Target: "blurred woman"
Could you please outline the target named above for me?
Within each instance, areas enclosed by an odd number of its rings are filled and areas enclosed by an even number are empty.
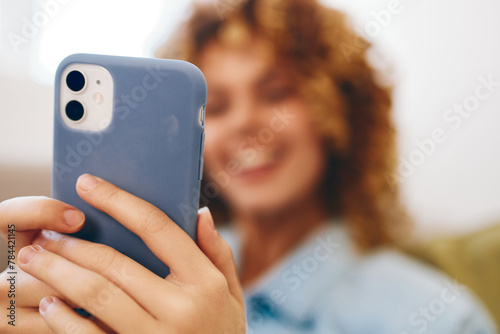
[[[223,237],[231,247],[236,266],[224,241],[213,231],[211,215],[204,209],[199,215],[198,250],[183,233],[150,205],[100,179],[85,174],[78,180],[77,191],[86,201],[109,214],[141,236],[154,252],[172,268],[172,274],[163,280],[108,248],[53,233],[38,233],[41,228],[69,232],[82,226],[83,216],[71,228],[63,224],[65,205],[51,199],[15,198],[0,206],[1,227],[6,231],[7,221],[25,221],[26,244],[35,243],[18,254],[21,268],[33,278],[20,289],[39,290],[24,302],[32,319],[30,326],[62,333],[69,324],[88,331],[210,333],[235,333],[244,331],[243,301],[245,305],[247,332],[255,333],[495,333],[494,328],[486,312],[472,295],[448,278],[398,253],[394,247],[408,239],[410,223],[399,200],[397,182],[393,177],[396,166],[394,128],[391,117],[391,91],[367,61],[370,44],[352,31],[343,13],[324,7],[314,0],[248,0],[195,6],[190,18],[157,53],[158,57],[183,59],[196,63],[205,74],[209,88],[206,114],[205,167],[200,204],[209,207]],[[80,305],[98,294],[107,283],[118,292],[105,307],[90,309],[98,321],[91,322],[76,315],[67,304]],[[83,274],[93,288],[89,289],[73,284],[72,289],[41,264],[57,263],[54,270],[69,282],[83,282],[75,273]],[[109,269],[127,268],[127,272],[140,277],[124,284],[113,278]],[[134,222],[145,218],[158,234],[149,234],[134,227]],[[104,260],[89,262],[84,256],[93,250],[104,251]],[[40,216],[40,212],[48,213],[52,220]],[[31,214],[25,210],[31,207],[39,208]],[[39,304],[41,317],[33,308]]]
[[[368,62],[369,43],[354,33],[343,14],[311,0],[291,0],[257,1],[238,1],[238,6],[229,6],[223,2],[196,7],[190,18],[157,53],[158,57],[185,59],[198,65],[205,74],[209,88],[206,115],[205,172],[201,202],[210,208],[218,223],[230,223],[220,231],[232,247],[241,281],[245,289],[248,323],[257,333],[296,332],[392,333],[423,331],[441,333],[452,332],[466,323],[477,324],[478,329],[462,328],[463,333],[480,333],[489,326],[488,318],[469,296],[461,296],[456,305],[445,305],[449,310],[438,317],[418,313],[420,307],[427,307],[452,282],[388,248],[407,241],[410,223],[399,201],[396,174],[395,133],[391,115],[391,90]]]

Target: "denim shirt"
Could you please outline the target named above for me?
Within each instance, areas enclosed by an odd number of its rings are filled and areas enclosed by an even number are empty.
[[[392,249],[382,249],[363,255],[356,254],[346,226],[338,223],[331,223],[314,233],[271,269],[250,286],[244,288],[248,334],[315,333],[374,334],[411,334],[415,333],[450,334],[492,334],[497,332],[489,314],[472,293],[452,279]],[[232,248],[238,270],[240,265],[240,253],[238,236],[231,228],[219,231]]]

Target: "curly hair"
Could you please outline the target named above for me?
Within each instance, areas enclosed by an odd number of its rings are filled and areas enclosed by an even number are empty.
[[[322,187],[324,203],[332,214],[342,216],[350,226],[355,243],[361,251],[371,250],[379,246],[399,244],[408,230],[410,221],[399,199],[398,184],[387,178],[394,173],[397,166],[394,125],[392,119],[392,96],[391,88],[381,83],[375,70],[368,62],[367,55],[371,47],[370,43],[354,32],[343,13],[321,5],[315,0],[244,0],[225,3],[221,0],[217,3],[194,5],[190,17],[179,29],[168,42],[159,47],[155,55],[162,58],[184,59],[196,64],[208,42],[235,43],[249,35],[256,35],[268,41],[276,55],[286,59],[290,71],[299,86],[298,91],[305,99],[318,129],[328,148],[327,171]],[[216,197],[207,204],[214,213],[216,220],[228,219],[228,211],[222,198]]]

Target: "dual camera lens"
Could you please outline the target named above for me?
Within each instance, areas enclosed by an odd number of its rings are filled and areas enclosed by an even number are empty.
[[[69,72],[66,78],[66,84],[69,89],[74,92],[77,93],[83,90],[86,82],[85,77],[80,71],[74,70]],[[71,120],[76,122],[81,120],[84,115],[84,107],[81,102],[76,100],[72,100],[67,103],[65,108],[66,116]]]

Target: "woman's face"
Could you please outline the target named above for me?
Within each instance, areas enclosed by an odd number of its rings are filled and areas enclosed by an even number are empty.
[[[233,47],[214,42],[206,46],[201,56],[199,64],[206,77],[208,85],[208,99],[206,112],[205,163],[205,175],[209,181],[217,184],[224,199],[233,211],[245,214],[272,214],[300,204],[304,201],[316,197],[318,187],[324,173],[325,157],[320,138],[313,125],[311,114],[301,98],[297,95],[295,85],[285,68],[271,57],[263,42],[256,39],[244,47]]]

